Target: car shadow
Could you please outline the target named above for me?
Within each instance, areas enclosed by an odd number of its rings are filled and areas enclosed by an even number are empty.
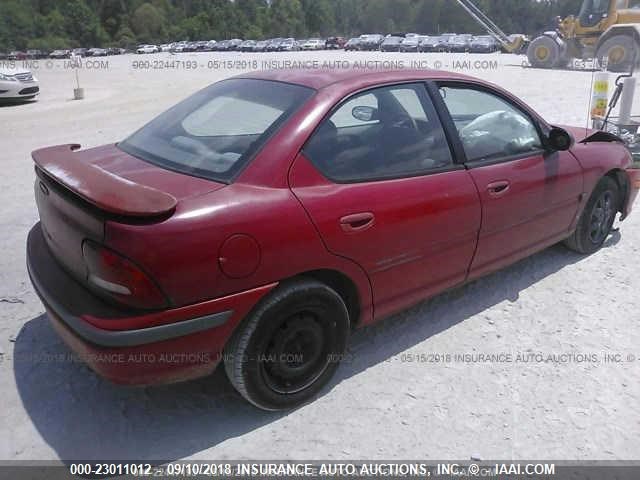
[[[4,108],[17,107],[34,103],[38,102],[35,98],[32,99],[0,99],[0,108]]]
[[[16,339],[14,351],[14,374],[19,393],[25,409],[40,434],[63,461],[80,460],[119,460],[134,459],[138,461],[163,462],[184,458],[217,445],[227,439],[240,436],[282,418],[289,413],[265,413],[244,402],[227,380],[222,367],[209,377],[175,385],[140,388],[116,386],[100,378],[81,363],[69,360],[69,351],[55,333],[44,314],[26,322]],[[324,389],[324,395],[337,384],[503,301],[517,302],[520,292],[549,275],[584,258],[557,245],[496,273],[443,294],[370,327],[355,331],[350,340],[348,361],[343,362],[330,385]],[[614,245],[615,231],[607,245]]]

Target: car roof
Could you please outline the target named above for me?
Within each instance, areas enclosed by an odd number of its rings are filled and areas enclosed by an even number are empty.
[[[388,69],[361,69],[357,68],[351,69],[310,69],[301,68],[297,69],[280,69],[257,71],[239,75],[235,78],[247,78],[277,81],[295,84],[319,90],[329,86],[341,86],[345,90],[352,88],[364,88],[381,84],[397,82],[425,80],[429,79],[452,80],[472,80],[477,82],[478,80],[472,77],[457,73],[436,70]]]

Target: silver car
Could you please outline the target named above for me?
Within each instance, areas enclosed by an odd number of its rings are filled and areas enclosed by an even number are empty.
[[[36,97],[39,93],[39,84],[37,78],[28,70],[20,68],[12,68],[0,67],[0,99],[31,99]]]

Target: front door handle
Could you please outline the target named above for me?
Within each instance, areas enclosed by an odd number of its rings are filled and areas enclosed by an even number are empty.
[[[500,197],[504,195],[509,191],[510,187],[510,182],[505,180],[493,182],[487,185],[487,190],[490,196],[496,198]]]
[[[373,213],[369,212],[363,212],[345,216],[340,219],[340,225],[343,231],[350,233],[355,232],[360,232],[368,229],[373,226],[375,218]]]

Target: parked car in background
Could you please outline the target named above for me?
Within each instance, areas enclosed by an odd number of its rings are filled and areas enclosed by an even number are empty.
[[[400,51],[405,52],[419,52],[419,47],[421,42],[429,37],[422,35],[415,35],[410,37],[405,37],[400,46]]]
[[[404,39],[403,37],[394,36],[390,36],[385,38],[379,47],[380,51],[387,52],[396,52],[400,51],[400,48]]]
[[[171,51],[172,47],[172,44],[168,43],[170,44],[162,44],[159,46],[159,50],[162,52],[167,52]]]
[[[108,56],[109,55],[121,55],[125,53],[126,53],[126,49],[117,47],[111,47],[107,49]]]
[[[296,51],[300,50],[300,47],[298,43],[295,39],[290,37],[291,38],[286,38],[281,41],[278,47],[278,51]]]
[[[4,60],[7,59],[8,54],[4,52],[0,51],[0,60]]]
[[[255,43],[253,48],[252,51],[257,52],[264,52],[268,46],[269,42],[268,40],[260,40]]]
[[[338,36],[335,36],[327,38],[326,43],[325,45],[326,49],[332,50],[337,49],[343,49],[346,43],[346,39],[343,37]]]
[[[237,38],[229,40],[229,42],[227,48],[228,51],[233,51],[237,50],[240,44],[242,44],[243,40],[241,39],[240,39]]]
[[[76,48],[71,51],[72,55],[82,57],[86,57],[87,55],[88,49],[86,48]]]
[[[243,52],[250,52],[254,51],[254,48],[256,44],[256,40],[245,40],[238,46],[237,50]]]
[[[418,51],[423,52],[438,52],[442,51],[443,46],[447,40],[441,36],[429,36],[425,39],[419,43]]]
[[[495,39],[495,38],[489,35],[483,36],[477,36],[473,37],[470,43],[469,51],[473,53],[492,53],[498,51],[500,47],[499,43]]]
[[[552,126],[517,97],[489,83],[452,72],[405,70],[362,71],[337,69],[322,73],[304,70],[250,72],[209,86],[162,114],[119,143],[81,150],[79,145],[59,145],[34,151],[35,175],[34,193],[40,219],[28,234],[26,253],[28,274],[55,331],[96,372],[117,383],[150,385],[209,375],[221,361],[231,383],[246,400],[265,410],[293,409],[311,399],[329,383],[348,347],[349,335],[425,299],[491,273],[559,242],[582,254],[595,254],[609,237],[617,214],[626,219],[640,190],[640,169],[634,169],[631,152],[616,137],[584,128]],[[29,345],[34,356],[50,347],[48,336]]]
[[[272,52],[278,51],[281,42],[285,39],[277,37],[279,38],[274,38],[269,40],[267,45],[265,49],[265,51]]]
[[[217,40],[210,40],[206,42],[206,45],[204,49],[206,51],[216,51]]]
[[[465,53],[469,51],[472,39],[472,35],[468,34],[461,34],[450,38],[447,44],[447,51],[454,53]]]
[[[7,58],[9,60],[26,60],[27,56],[26,52],[14,50],[8,53]]]
[[[386,37],[380,34],[364,34],[359,37],[360,44],[359,42],[359,49],[361,50],[370,51],[379,50],[380,46]]]
[[[170,51],[174,53],[180,53],[184,52],[188,44],[189,43],[185,41],[181,41],[173,44]]]
[[[108,50],[103,48],[92,48],[87,51],[87,52],[86,56],[90,57],[94,57],[107,56],[108,54]]]
[[[191,42],[186,42],[184,46],[183,47],[183,52],[195,52],[197,49],[197,42],[195,41],[189,41]]]
[[[355,37],[350,39],[345,43],[344,48],[345,51],[355,51],[360,50],[360,47],[361,41],[359,37]]]
[[[318,38],[310,38],[300,46],[301,51],[302,50],[324,50],[326,44],[325,40]]]
[[[71,50],[54,50],[49,54],[49,58],[54,59],[65,59],[69,58],[71,54]]]
[[[27,59],[40,59],[47,58],[47,53],[41,50],[37,49],[30,49],[25,52],[26,54]]]
[[[149,54],[158,53],[160,48],[156,45],[149,44],[145,44],[143,45],[139,45],[135,52],[138,54]]]
[[[34,99],[39,93],[39,83],[37,79],[30,70],[16,67],[10,68],[0,65],[0,99]]]
[[[215,44],[212,45],[210,41],[199,41],[197,42],[196,43],[196,51],[202,52],[205,51],[213,51],[213,47],[215,47]]]

